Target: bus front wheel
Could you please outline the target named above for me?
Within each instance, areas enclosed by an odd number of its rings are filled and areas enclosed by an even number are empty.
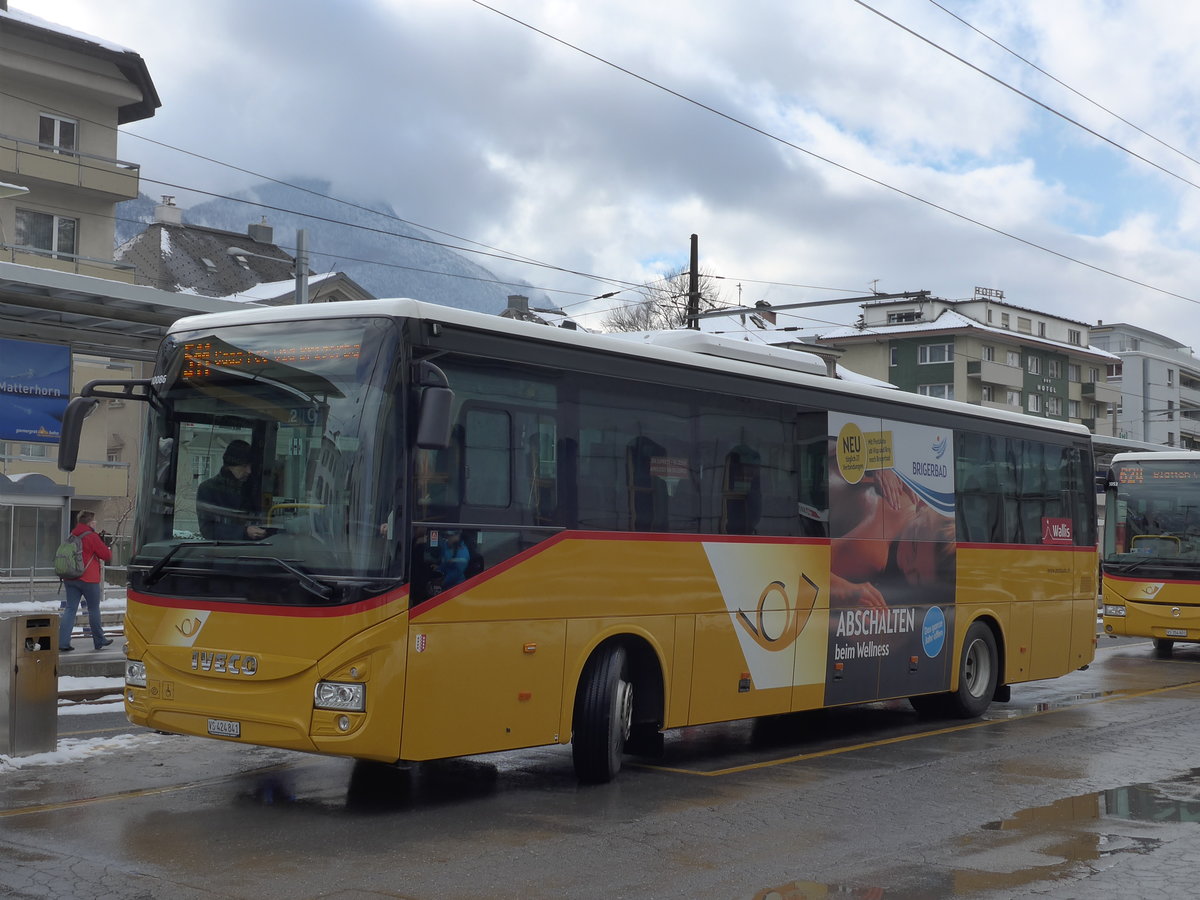
[[[985,623],[977,621],[970,626],[966,634],[959,663],[958,689],[947,695],[948,711],[952,716],[963,718],[979,717],[989,706],[996,689],[999,672],[998,653],[994,634]]]
[[[572,748],[574,767],[580,781],[588,783],[606,783],[619,772],[626,743],[631,730],[633,706],[633,684],[629,679],[626,648],[617,645],[597,652],[590,658],[583,671],[575,706]]]
[[[1166,658],[1172,656],[1173,652],[1174,640],[1163,638],[1153,638],[1153,645],[1154,654],[1160,658]]]

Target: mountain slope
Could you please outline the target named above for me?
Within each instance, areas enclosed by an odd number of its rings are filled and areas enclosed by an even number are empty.
[[[314,195],[331,193],[328,182],[308,180],[297,183],[315,194],[267,182],[235,195],[237,199],[213,199],[182,211],[185,223],[244,233],[249,224],[264,220],[274,228],[274,243],[294,254],[296,228],[305,228],[312,272],[342,271],[377,297],[410,297],[450,306],[495,314],[507,307],[507,295],[517,293],[529,296],[534,307],[551,305],[544,293],[533,291],[524,283],[502,282],[495,274],[468,256],[440,244],[456,244],[455,240],[431,234],[397,220],[389,205],[378,204],[381,214]],[[155,203],[144,195],[118,205],[117,240],[118,247],[153,220]]]

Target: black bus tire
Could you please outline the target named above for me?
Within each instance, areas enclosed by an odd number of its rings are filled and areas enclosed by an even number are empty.
[[[619,644],[595,653],[588,661],[582,674],[576,700],[572,741],[572,749],[575,772],[581,782],[597,784],[609,782],[620,770],[626,742],[631,731],[633,702],[633,684],[629,679],[626,649]]]
[[[1173,655],[1174,640],[1163,638],[1153,638],[1153,648],[1155,656],[1162,658],[1167,658]]]
[[[959,665],[958,689],[946,695],[949,714],[957,718],[974,718],[980,716],[989,707],[996,689],[999,672],[998,652],[993,632],[984,622],[976,621],[969,627],[964,640]]]

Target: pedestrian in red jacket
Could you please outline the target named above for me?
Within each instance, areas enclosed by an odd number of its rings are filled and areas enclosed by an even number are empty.
[[[81,537],[85,570],[78,579],[64,580],[66,597],[59,628],[59,649],[63,652],[75,650],[70,644],[80,600],[86,601],[92,637],[96,651],[111,644],[113,639],[104,637],[102,626],[100,608],[103,590],[101,562],[109,562],[112,558],[112,550],[91,525],[95,517],[94,512],[85,510],[78,514],[77,523],[70,533]]]

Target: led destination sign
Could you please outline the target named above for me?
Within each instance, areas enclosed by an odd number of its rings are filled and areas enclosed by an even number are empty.
[[[184,343],[182,349],[185,362],[181,374],[184,380],[211,377],[215,371],[241,370],[246,371],[257,370],[277,364],[313,368],[330,361],[358,360],[362,351],[361,342],[346,342],[323,344],[306,343],[299,346],[258,347],[253,351],[210,340]]]

